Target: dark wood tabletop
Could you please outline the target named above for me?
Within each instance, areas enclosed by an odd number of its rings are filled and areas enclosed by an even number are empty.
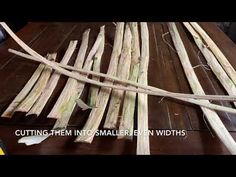
[[[229,154],[226,149],[206,123],[204,116],[199,106],[194,105],[167,98],[148,96],[149,112],[149,129],[174,129],[187,130],[187,136],[183,137],[175,136],[150,136],[150,142],[151,154]],[[136,137],[133,141],[125,140],[117,140],[116,137],[95,137],[92,144],[74,143],[75,137],[50,137],[39,145],[27,146],[17,143],[19,137],[15,136],[15,130],[20,129],[45,129],[49,130],[53,125],[55,120],[46,117],[52,108],[65,84],[67,77],[62,76],[52,96],[48,102],[45,108],[39,117],[25,117],[24,114],[17,114],[12,119],[0,118],[0,138],[4,143],[9,154],[135,154],[136,148]],[[101,25],[106,24],[106,39],[105,52],[102,59],[102,72],[106,72],[110,58],[114,38],[115,28],[113,23],[35,23],[30,22],[22,29],[17,34],[22,40],[39,53],[45,56],[49,52],[58,52],[58,60],[61,59],[68,45],[70,40],[78,40],[80,45],[82,34],[87,28],[91,28],[91,32],[89,44],[90,49],[95,40]],[[192,93],[177,55],[175,51],[169,47],[166,42],[173,46],[169,33],[164,37],[167,42],[163,41],[163,34],[168,33],[167,24],[159,22],[157,23],[148,23],[150,36],[150,58],[148,78],[149,85],[161,88],[173,92]],[[27,60],[16,56],[8,52],[8,48],[12,48],[17,50],[24,51],[10,38],[0,44],[0,114],[4,111],[14,98],[21,90],[37,67],[39,63]],[[236,67],[236,45],[213,23],[200,23],[200,24],[220,48],[232,65]],[[211,71],[201,66],[194,69],[206,94],[226,94],[224,89]],[[193,66],[196,66],[202,63],[206,64],[205,60],[199,52],[197,47],[189,34],[184,28],[181,23],[177,23],[177,26]],[[81,129],[89,116],[89,111],[81,111],[78,107],[74,111],[69,123],[69,129]],[[220,112],[218,112],[220,118],[231,134],[236,140],[236,115]],[[232,103],[220,101],[213,101],[218,104],[233,107]],[[86,90],[82,98],[86,100]],[[89,87],[88,83],[85,90]]]

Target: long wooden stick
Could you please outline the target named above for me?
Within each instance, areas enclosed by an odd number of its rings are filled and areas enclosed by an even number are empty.
[[[150,146],[148,130],[148,94],[138,93],[138,113],[137,117],[138,133],[139,131],[137,138],[137,147],[136,154],[141,155],[149,155],[150,153]],[[148,74],[149,54],[149,33],[147,23],[143,22],[141,24],[141,37],[142,45],[141,52],[140,67],[138,79],[138,82],[142,84],[146,84],[147,86],[148,78]]]
[[[103,34],[103,38],[101,42],[97,52],[96,53],[94,57],[93,67],[93,71],[100,73],[101,61],[102,56],[104,51],[105,43],[105,34]],[[96,99],[99,91],[99,87],[94,85],[91,85],[89,91],[88,101],[88,105],[92,106],[96,106]],[[92,76],[92,79],[98,81],[100,81],[100,78],[97,76]]]
[[[213,54],[207,47],[203,42],[201,38],[198,33],[194,30],[190,24],[186,22],[184,22],[185,27],[186,27],[193,37],[196,44],[206,59],[209,66],[215,75],[221,83],[229,95],[236,95],[236,87],[232,81],[226,73],[222,67],[218,62],[216,58]],[[236,106],[236,104],[234,101],[234,105]]]
[[[14,111],[15,112],[28,112],[33,105],[39,97],[46,86],[49,79],[51,75],[52,69],[51,67],[47,66],[46,66],[42,72],[42,73],[38,80],[30,92],[26,97],[17,107]],[[56,53],[52,54],[48,54],[47,58],[50,60],[55,60],[56,58]]]
[[[51,96],[60,78],[61,74],[56,71],[55,70],[51,77],[47,84],[47,85],[43,91],[39,98],[30,110],[26,115],[30,115],[34,114],[38,116],[42,111],[47,102]],[[60,63],[65,65],[66,64],[68,63],[76,47],[77,43],[76,39],[75,41],[70,41],[68,48],[65,53]]]
[[[143,89],[136,89],[118,86],[113,85],[105,83],[101,83],[81,76],[79,77],[74,73],[68,71],[62,68],[58,65],[53,62],[49,61],[45,58],[43,57],[35,51],[28,46],[12,32],[12,31],[4,22],[0,22],[0,23],[3,27],[14,40],[27,52],[34,58],[38,59],[41,62],[51,67],[55,70],[67,76],[75,79],[79,81],[88,83],[103,87],[110,88],[112,88],[136,92],[143,93],[151,95],[162,96],[170,97],[174,98],[191,103],[208,108],[220,111],[222,111],[236,114],[236,110],[234,109],[210,103],[202,102],[202,100],[197,100],[189,98],[185,98],[188,97],[197,97],[197,98],[201,97],[205,99],[207,98],[206,96],[202,95],[191,95],[176,93],[168,92],[164,90],[162,90],[158,88],[154,88],[155,91],[150,91]],[[231,101],[235,99],[233,96],[234,99],[230,99]],[[227,96],[228,99],[231,96]],[[132,82],[132,83],[134,84],[132,85],[137,84]],[[132,81],[128,81],[126,82],[130,82]],[[223,100],[221,99],[219,98],[219,100]],[[185,97],[183,98],[180,97]]]
[[[106,106],[108,102],[111,91],[111,88],[108,88],[102,87],[99,92],[99,94],[97,98],[96,103],[97,108],[92,109],[92,110],[84,127],[83,126],[83,130],[88,131],[88,130],[92,132],[91,134],[86,134],[79,136],[75,139],[75,142],[82,142],[91,143],[94,137],[95,133],[99,126],[103,116]],[[124,26],[124,24],[125,23],[121,22],[116,24],[116,30],[114,42],[113,49],[107,73],[110,75],[116,75],[119,57],[121,53],[123,36]],[[106,79],[105,78],[104,83],[108,83],[111,85],[113,82],[110,80]]]
[[[191,99],[192,98],[203,99],[216,100],[235,101],[235,96],[215,95],[204,95],[188,94],[176,93],[163,90],[155,87],[142,85],[128,80],[122,80],[114,76],[108,75],[110,74],[97,73],[93,71],[84,70],[80,69],[75,69],[72,67],[67,65],[63,65],[65,69],[66,68],[71,68],[71,70],[81,72],[81,73],[92,74],[96,76],[104,77],[121,83],[128,84],[131,86],[136,86],[140,88],[149,88],[147,89],[138,89],[130,87],[113,85],[105,83],[98,82],[84,77],[83,76],[77,77],[72,77],[79,81],[85,82],[99,86],[104,87],[118,89],[122,90],[135,92],[139,93],[143,93],[156,96],[161,96],[174,98],[183,101],[187,102],[215,110],[227,112],[235,114],[236,110],[231,108],[214,104],[206,104],[205,102],[201,102],[201,100]],[[18,54],[23,57],[34,60],[39,60],[34,57],[25,54],[17,51],[11,52],[14,53]],[[54,62],[53,64],[59,66],[60,64]],[[69,76],[68,75],[62,72],[61,73],[63,74],[67,76]],[[153,90],[151,91],[148,90]]]
[[[220,64],[221,64],[225,71],[227,73],[234,83],[235,85],[236,83],[236,72],[235,70],[229,62],[225,56],[215,43],[208,35],[198,24],[199,23],[194,22],[190,22],[190,23],[195,30],[199,33],[206,43],[218,60]]]
[[[28,94],[40,76],[45,66],[42,62],[35,71],[31,77],[23,88],[20,92],[14,99],[8,107],[1,116],[3,117],[10,118],[11,118],[14,112],[14,111],[16,108],[24,99]]]
[[[158,88],[147,85],[143,85],[129,80],[124,80],[112,75],[96,72],[95,71],[85,70],[80,68],[76,68],[72,66],[66,65],[65,65],[55,62],[52,63],[58,66],[72,71],[76,71],[80,73],[89,74],[94,75],[92,76],[102,77],[127,85],[134,86],[130,88],[129,88],[125,86],[120,86],[104,84],[100,84],[100,83],[93,80],[85,79],[84,80],[82,75],[80,79],[77,78],[77,80],[93,84],[99,86],[106,87],[123,90],[128,91],[144,93],[152,95],[169,97],[179,99],[176,97],[183,98],[203,99],[212,100],[232,101],[236,101],[236,96],[216,95],[204,95],[188,94],[171,92]],[[41,62],[40,60],[30,55],[11,49],[8,51],[17,55],[34,61]],[[136,89],[135,87],[142,88],[140,89]],[[62,73],[63,74],[67,76],[69,75]],[[190,101],[185,100],[188,102]]]
[[[123,43],[121,54],[119,61],[117,72],[116,76],[122,79],[128,79],[129,75],[131,60],[131,44],[132,36],[130,28],[128,24],[126,24]],[[118,118],[121,105],[124,93],[124,91],[122,90],[112,90],[108,111],[106,117],[105,123],[104,124],[104,128],[112,129],[116,129],[117,125]]]
[[[132,139],[133,136],[132,135],[134,123],[134,114],[136,98],[137,93],[127,91],[125,94],[124,102],[123,105],[121,118],[119,128],[119,130],[125,132],[129,132],[129,135],[123,134],[119,135],[118,137],[119,139],[122,138]],[[139,70],[139,65],[140,51],[139,39],[138,28],[138,24],[137,22],[134,22],[130,23],[131,32],[132,32],[131,59],[130,73],[129,80],[135,82],[137,82]],[[128,85],[127,87],[133,87]]]
[[[205,94],[203,89],[193,69],[191,64],[187,53],[183,43],[176,27],[175,23],[168,23],[168,25],[173,42],[178,54],[185,73],[193,92],[199,94]],[[231,154],[236,154],[236,144],[234,140],[227,130],[224,125],[215,111],[202,107],[201,108],[205,115],[207,119],[207,120],[219,138],[225,145]],[[205,100],[204,101],[204,102],[209,103],[209,101]]]
[[[60,96],[57,101],[57,102],[51,112],[49,113],[48,117],[57,118],[57,120],[53,128],[56,129],[63,129],[67,127],[70,118],[76,104],[76,99],[78,99],[81,95],[83,91],[85,84],[84,82],[77,82],[75,79],[69,78]],[[100,31],[96,40],[85,61],[85,63],[83,67],[87,70],[91,69],[93,62],[93,58],[97,51],[103,39],[105,31],[104,26],[100,27]],[[85,57],[85,52],[87,48],[82,48],[83,51],[84,49],[84,55],[81,57]]]

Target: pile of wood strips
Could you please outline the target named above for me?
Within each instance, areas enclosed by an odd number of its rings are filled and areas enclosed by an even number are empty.
[[[139,133],[137,135],[137,154],[150,154],[150,145],[148,131],[148,95],[169,97],[200,106],[209,124],[219,138],[225,145],[231,154],[236,154],[236,143],[223,124],[216,111],[229,112],[235,114],[236,109],[218,105],[210,102],[209,100],[217,100],[236,101],[236,72],[222,52],[204,30],[197,23],[193,22],[183,24],[192,36],[197,46],[205,58],[209,66],[229,95],[205,95],[204,91],[198,79],[190,62],[187,52],[176,27],[175,23],[168,23],[170,33],[172,40],[189,83],[192,90],[193,94],[176,93],[150,86],[148,84],[149,44],[149,32],[147,23],[143,22],[139,23],[135,22],[126,23],[120,22],[115,24],[116,28],[113,48],[108,69],[107,74],[101,73],[100,68],[105,46],[105,26],[100,27],[100,31],[90,51],[88,49],[90,29],[84,31],[78,53],[73,67],[68,65],[73,55],[78,44],[77,40],[70,41],[69,45],[60,63],[56,62],[57,53],[49,53],[45,58],[33,50],[17,37],[5,23],[1,22],[2,26],[9,34],[28,54],[11,49],[9,49],[9,52],[34,61],[40,62],[40,64],[24,87],[7,108],[2,115],[2,117],[11,118],[15,112],[24,112],[28,115],[40,115],[56,87],[61,75],[67,75],[68,79],[54,106],[47,117],[57,119],[53,129],[56,130],[66,129],[71,116],[77,104],[84,110],[91,109],[88,119],[82,130],[94,132],[90,134],[79,135],[74,142],[81,142],[92,143],[96,131],[99,127],[104,116],[105,118],[104,128],[130,132],[127,134],[118,136],[119,139],[133,139],[134,124],[136,116],[133,115],[137,107],[137,129]],[[30,141],[34,144],[40,143],[50,136],[34,137],[23,137],[20,142]],[[85,83],[90,83],[89,94],[87,102],[82,101],[81,96],[85,88]],[[105,116],[106,107],[108,111]],[[104,78],[103,82],[100,78]]]

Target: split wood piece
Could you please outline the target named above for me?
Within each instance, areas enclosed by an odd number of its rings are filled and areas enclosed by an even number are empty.
[[[199,33],[206,43],[208,48],[212,49],[211,50],[218,60],[220,64],[221,64],[225,71],[227,73],[234,83],[235,85],[236,83],[236,72],[235,70],[225,56],[215,43],[209,36],[198,24],[199,23],[194,22],[190,22],[190,23],[195,30]]]
[[[2,26],[6,31],[16,42],[19,45],[28,53],[35,59],[49,66],[60,73],[67,76],[75,79],[82,82],[88,83],[99,86],[108,88],[112,88],[130,91],[135,92],[143,93],[151,95],[160,96],[164,96],[173,98],[194,104],[215,110],[227,112],[235,114],[236,113],[236,109],[234,109],[227,107],[214,104],[210,104],[205,102],[202,102],[202,100],[190,99],[193,98],[198,98],[211,99],[214,97],[215,100],[224,100],[234,101],[236,97],[228,96],[217,96],[201,95],[185,94],[169,92],[161,89],[149,86],[141,85],[143,86],[136,86],[139,87],[148,87],[148,89],[137,89],[129,88],[122,86],[116,86],[111,84],[103,83],[96,81],[92,80],[82,76],[78,77],[76,73],[73,73],[64,69],[57,64],[57,63],[49,61],[25,44],[21,39],[17,37],[13,31],[9,28],[5,22],[0,22]],[[129,84],[135,85],[136,83],[129,81],[119,81],[125,83],[131,83]],[[92,74],[92,72],[97,75],[103,75],[102,73],[98,73],[91,71]],[[82,70],[81,71],[81,72],[88,73],[88,71]],[[149,92],[150,87],[154,90],[150,91]],[[112,80],[118,79],[113,76],[111,76],[115,78]],[[107,79],[109,75],[110,74],[108,74]]]
[[[47,85],[40,96],[36,102],[30,110],[26,115],[31,115],[33,114],[39,116],[39,115],[42,111],[47,102],[51,96],[59,80],[61,75],[59,72],[55,71],[54,72],[50,78],[47,84]],[[73,40],[75,41],[70,41],[69,45],[60,63],[61,64],[66,65],[69,61],[71,57],[74,52],[75,49],[78,42],[77,40]]]
[[[139,155],[149,155],[150,153],[150,147],[149,136],[148,131],[149,133],[148,124],[148,94],[138,93],[138,110],[137,121],[138,133],[139,131],[137,138],[137,147],[136,154]],[[148,81],[148,75],[149,55],[149,34],[148,27],[146,22],[142,22],[140,23],[141,27],[141,44],[142,48],[141,49],[140,66],[138,78],[138,83],[147,85]]]
[[[15,112],[28,112],[35,102],[39,97],[46,86],[47,83],[51,75],[52,69],[51,67],[47,66],[46,66],[42,72],[41,75],[30,92],[26,97],[17,107],[14,111]],[[48,54],[47,56],[48,60],[55,60],[56,58],[56,53],[52,54]]]
[[[232,81],[226,73],[222,67],[218,62],[216,58],[213,54],[203,42],[201,38],[198,33],[194,30],[190,24],[186,22],[184,22],[185,27],[186,27],[193,37],[196,44],[200,50],[207,61],[208,64],[212,70],[229,95],[236,95],[236,87]],[[234,101],[234,105],[236,106],[236,104]]]
[[[175,23],[168,23],[169,30],[172,38],[172,40],[177,51],[178,55],[189,83],[191,87],[193,92],[197,94],[205,94],[203,89],[193,69],[191,64],[186,50],[179,34],[176,26]],[[227,148],[231,154],[236,154],[236,144],[234,140],[218,116],[215,111],[202,107],[201,108],[205,115],[208,122],[219,138]],[[209,101],[204,100],[204,102],[209,103]]]
[[[93,67],[93,71],[100,73],[101,61],[102,56],[104,51],[105,43],[105,34],[103,34],[103,38],[101,42],[97,52],[96,53],[94,57]],[[91,85],[89,90],[88,99],[88,105],[92,107],[95,107],[96,105],[96,99],[99,91],[99,87],[94,85]],[[92,79],[98,81],[100,81],[100,78],[97,76],[92,76]]]
[[[118,78],[127,80],[129,78],[129,74],[131,61],[131,44],[132,36],[130,28],[128,23],[127,22],[125,29],[125,30],[122,49],[121,54],[118,65],[117,72],[116,74]],[[104,128],[111,129],[115,129],[117,128],[117,124],[120,108],[121,106],[124,93],[124,91],[122,90],[112,90],[109,106],[104,125]],[[119,84],[114,84],[117,85]]]
[[[134,92],[141,93],[145,93],[151,95],[158,96],[162,96],[169,97],[177,99],[195,104],[207,107],[210,107],[197,101],[196,103],[194,99],[213,100],[232,101],[236,101],[236,96],[216,95],[201,95],[191,94],[179,93],[171,92],[155,87],[147,85],[143,85],[129,80],[123,80],[115,76],[110,75],[89,70],[85,70],[80,68],[76,68],[72,66],[67,65],[63,65],[59,63],[55,62],[52,62],[54,66],[54,63],[57,67],[61,67],[63,68],[81,73],[88,74],[99,77],[103,77],[123,84],[124,86],[111,85],[104,83],[98,82],[91,79],[86,78],[82,76],[79,78],[72,76],[68,76],[68,74],[62,73],[63,74],[69,77],[75,78],[75,79],[79,81],[89,83],[98,86],[112,88],[117,89]],[[39,62],[42,62],[37,58],[32,56],[12,49],[8,49],[9,51],[10,52],[22,57],[28,59]],[[210,105],[211,110],[212,109],[216,109],[211,105]],[[180,98],[192,98],[190,99],[184,99],[184,100]],[[134,86],[132,87],[128,87],[125,85]],[[141,89],[134,88],[137,87]],[[216,110],[218,110],[217,106]]]
[[[57,120],[53,128],[54,129],[65,129],[67,126],[70,118],[76,105],[76,101],[81,95],[83,91],[85,84],[84,82],[78,82],[74,79],[73,78],[69,78],[63,90],[54,107],[50,113],[49,113],[48,117],[54,118],[58,119]],[[90,70],[92,66],[93,62],[93,58],[97,51],[103,39],[105,31],[104,26],[102,26],[95,42],[86,59],[83,68],[87,70]],[[82,46],[84,48],[81,48],[81,52],[83,52],[83,55],[81,55],[81,59],[83,56],[83,60],[84,60],[86,49],[87,51],[87,45],[86,43],[86,48]],[[80,74],[76,73],[74,73],[78,75]],[[82,62],[82,59],[79,60]]]
[[[108,88],[102,87],[99,92],[96,102],[96,104],[97,108],[92,109],[85,125],[82,130],[93,132],[90,134],[86,134],[79,136],[75,139],[75,142],[82,142],[91,143],[98,128],[101,122],[106,106],[108,102],[111,91],[111,88]],[[114,76],[116,75],[119,58],[121,53],[123,37],[124,27],[124,22],[120,22],[116,24],[116,29],[114,43],[112,52],[110,62],[107,73],[110,75]],[[106,83],[110,85],[114,82],[105,78],[104,83]]]
[[[41,63],[35,71],[24,87],[20,92],[14,99],[8,107],[1,116],[2,117],[11,118],[13,115],[14,111],[17,107],[24,99],[28,94],[34,85],[36,81],[37,81],[41,74],[41,73],[45,67],[45,64]]]
[[[129,134],[122,134],[118,136],[119,139],[124,138],[128,139],[132,139],[133,138],[132,134],[134,125],[134,116],[136,97],[137,93],[135,92],[131,92],[127,91],[125,94],[124,102],[123,105],[121,118],[119,128],[120,132],[129,132]],[[129,80],[135,82],[137,82],[139,70],[139,66],[140,50],[139,37],[138,28],[138,24],[137,22],[133,22],[129,24],[131,25],[130,26],[132,34],[131,54],[131,60],[130,73]],[[134,87],[129,85],[128,85],[127,87]]]
[[[81,68],[84,62],[84,60],[88,45],[89,35],[90,29],[89,29],[85,31],[82,38],[82,43],[81,43],[79,51],[77,56],[76,59],[74,66],[76,67],[80,67]],[[25,143],[27,145],[39,144],[43,141],[49,137],[50,136],[29,136],[27,137],[23,137],[17,141],[19,142],[17,143]],[[77,88],[73,86],[72,86],[72,88]],[[76,82],[77,84],[77,80],[75,80]],[[77,90],[73,89],[71,90],[75,90],[75,91]],[[71,79],[70,77],[69,79]],[[76,93],[77,95],[77,92]]]
[[[207,104],[204,102],[200,102],[203,100],[195,100],[198,99],[217,100],[231,101],[235,101],[235,96],[215,95],[205,95],[189,94],[170,92],[159,88],[146,85],[144,85],[127,80],[122,80],[114,76],[112,76],[108,74],[99,73],[92,71],[85,70],[66,65],[61,65],[65,68],[75,71],[87,74],[91,74],[97,76],[106,78],[111,80],[116,81],[125,85],[135,86],[143,89],[139,89],[125,86],[119,86],[100,82],[92,80],[82,76],[78,77],[73,74],[72,74],[66,70],[60,71],[63,68],[60,68],[60,63],[52,62],[51,67],[61,73],[67,76],[75,79],[79,81],[92,84],[98,86],[109,88],[117,89],[134,92],[140,93],[144,93],[150,95],[156,96],[169,97],[201,106],[215,110],[231,113],[236,114],[236,109],[215,104]],[[9,50],[9,51],[22,57],[36,61],[41,62],[39,58],[32,56],[10,49]],[[195,99],[191,99],[193,98],[197,98]]]

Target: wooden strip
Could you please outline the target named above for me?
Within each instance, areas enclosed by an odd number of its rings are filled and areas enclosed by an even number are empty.
[[[99,94],[96,101],[96,106],[97,108],[92,109],[92,110],[84,127],[83,126],[83,130],[88,131],[88,130],[92,132],[91,134],[86,134],[79,136],[75,139],[75,142],[82,142],[91,143],[93,140],[95,133],[95,132],[98,128],[102,119],[106,106],[108,102],[111,91],[111,88],[106,88],[102,87],[99,92]],[[119,57],[121,53],[123,36],[124,26],[124,24],[125,23],[121,22],[116,24],[116,30],[113,48],[109,66],[107,73],[110,75],[116,75]],[[112,84],[113,82],[107,79],[105,79],[104,83],[108,83]]]
[[[119,128],[120,131],[129,132],[130,132],[130,135],[125,135],[125,134],[118,136],[119,139],[122,138],[132,139],[133,137],[131,133],[133,132],[134,126],[134,116],[136,97],[137,93],[127,91],[125,94],[124,102],[123,105],[121,118]],[[129,24],[131,25],[130,26],[132,34],[131,54],[131,60],[130,73],[129,80],[135,82],[137,82],[139,70],[140,47],[139,43],[138,22],[133,22]],[[130,87],[132,86],[128,86],[126,87]]]
[[[128,24],[126,24],[122,49],[117,70],[117,77],[123,79],[127,80],[129,78],[129,74],[131,61],[131,44],[132,36],[130,28]],[[123,98],[124,94],[124,91],[122,90],[112,90],[112,92],[108,110],[106,117],[105,123],[104,124],[104,128],[112,129],[116,129],[117,128],[117,124],[119,113]]]
[[[80,97],[83,91],[85,84],[86,83],[81,82],[77,82],[75,79],[69,78],[64,88],[53,109],[49,114],[48,117],[57,118],[57,120],[53,128],[56,129],[63,129],[67,127],[69,120],[74,109],[76,104],[76,99]],[[104,26],[102,26],[95,42],[86,59],[83,68],[87,70],[91,69],[93,62],[93,58],[97,51],[103,39],[105,34],[104,35],[105,31]],[[81,63],[84,59],[86,50],[87,50],[88,40],[85,40],[86,44],[86,45],[82,46],[81,52],[82,52],[80,61]],[[80,68],[83,65],[79,64]],[[88,35],[87,38],[88,39]]]
[[[93,67],[93,71],[100,73],[100,71],[101,59],[104,51],[105,43],[105,34],[103,34],[103,38],[101,42],[97,52],[96,53],[94,57]],[[91,85],[89,90],[88,99],[88,104],[93,107],[94,106],[96,105],[96,99],[99,91],[99,87],[94,85]],[[100,78],[97,76],[92,76],[92,79],[98,81],[100,81]]]
[[[149,155],[150,153],[150,147],[148,129],[148,98],[147,94],[138,93],[138,117],[137,115],[138,123],[138,133],[139,131],[137,138],[137,148],[136,153],[139,155]],[[138,78],[138,83],[144,84],[147,85],[148,83],[148,74],[149,54],[149,34],[148,27],[146,22],[142,22],[141,24],[140,22],[141,28],[141,44],[142,48],[141,49],[140,66]]]
[[[195,22],[190,22],[190,23],[195,30],[199,33],[206,43],[218,60],[220,64],[221,64],[225,71],[227,73],[234,83],[235,85],[236,83],[236,72],[235,70],[229,62],[228,60],[221,51],[218,47],[205,31]]]
[[[215,75],[221,83],[229,95],[236,95],[236,87],[232,81],[226,73],[222,67],[218,62],[216,58],[213,54],[203,42],[201,38],[198,34],[192,27],[189,23],[185,22],[184,23],[183,23],[185,26],[186,27],[193,37],[196,44],[206,59],[209,66]],[[236,104],[234,101],[234,105],[236,106]]]
[[[14,112],[14,111],[17,107],[24,99],[28,94],[34,85],[36,81],[37,81],[41,74],[41,73],[45,67],[45,65],[41,63],[35,71],[31,77],[23,88],[20,92],[11,103],[1,116],[3,117],[10,118],[11,118]]]
[[[30,47],[41,35],[45,32],[47,28],[46,24],[39,23],[36,23],[32,24],[27,24],[27,28],[23,28],[18,31],[17,33],[20,38],[22,38]],[[11,39],[9,39],[4,42],[4,45],[1,45],[0,52],[1,54],[0,67],[1,65],[0,69],[2,69],[12,60],[14,56],[9,55],[9,53],[5,52],[9,47],[13,47],[19,50],[23,50],[15,43],[15,41]]]
[[[61,74],[56,71],[55,70],[51,77],[47,84],[47,85],[43,91],[39,98],[30,110],[26,115],[30,115],[34,114],[38,116],[42,111],[47,102],[51,96],[60,78]],[[60,63],[63,64],[67,64],[69,61],[76,47],[78,41],[75,40],[70,42],[68,48],[65,53]]]
[[[46,66],[42,72],[42,73],[38,80],[30,92],[26,97],[17,107],[14,111],[15,112],[28,112],[35,102],[39,97],[42,92],[46,86],[47,83],[51,75],[52,69],[51,67],[47,66]],[[48,60],[55,60],[56,58],[56,53],[52,54],[48,54],[47,56]]]
[[[194,40],[189,32],[185,27],[184,25],[180,23],[176,23],[176,25],[187,52],[191,63],[205,93],[206,94],[223,95],[228,95],[227,91],[224,88],[211,69],[206,60],[204,56],[196,44]],[[226,112],[217,112],[217,113],[225,127],[226,127],[228,131],[235,131],[236,129],[235,125],[234,125],[233,121],[236,117],[234,114],[230,114]],[[198,117],[197,120],[202,122],[203,126],[199,128],[206,130],[210,128],[209,124],[206,124],[206,119],[201,109],[198,109],[201,107],[197,107],[196,110],[198,111],[200,119]],[[227,107],[235,108],[232,102],[217,101],[213,101],[210,103],[212,103]],[[177,56],[177,60],[179,60],[178,58]],[[182,65],[181,68],[182,70]]]
[[[188,57],[188,55],[186,51],[177,29],[175,25],[175,23],[169,23],[168,25],[173,42],[178,54],[187,78],[191,87],[193,92],[197,94],[201,94],[203,95],[205,94],[192,67]],[[236,154],[236,144],[234,140],[227,130],[224,125],[221,121],[219,117],[216,113],[215,111],[202,107],[201,108],[205,115],[208,121],[212,128],[220,139],[225,145],[228,149],[230,153],[235,154]],[[208,103],[210,101],[204,100],[204,102]]]
[[[101,73],[84,69],[78,68],[72,67],[74,66],[65,65],[55,62],[51,62],[58,67],[61,67],[70,70],[80,72],[78,73],[90,74],[94,76],[107,78],[117,82],[129,85],[134,87],[126,87],[115,85],[111,85],[104,83],[102,84],[93,80],[84,78],[81,75],[80,79],[76,78],[78,80],[84,82],[91,83],[91,84],[99,86],[112,88],[117,89],[128,91],[144,93],[152,95],[162,96],[176,98],[176,99],[183,98],[205,99],[210,100],[234,101],[236,100],[236,96],[216,95],[202,95],[188,94],[171,92],[155,87],[147,85],[148,86],[144,85],[128,80],[124,80],[112,75],[106,74]],[[39,62],[42,62],[36,57],[34,57],[21,52],[17,51],[13,49],[9,49],[9,53],[10,52],[25,58]],[[185,100],[188,102],[192,101],[192,100]],[[136,89],[135,87],[142,88],[140,89]],[[69,75],[64,73],[62,73],[67,76]],[[193,100],[193,104],[195,105],[194,100]],[[74,76],[68,76],[74,78]]]

